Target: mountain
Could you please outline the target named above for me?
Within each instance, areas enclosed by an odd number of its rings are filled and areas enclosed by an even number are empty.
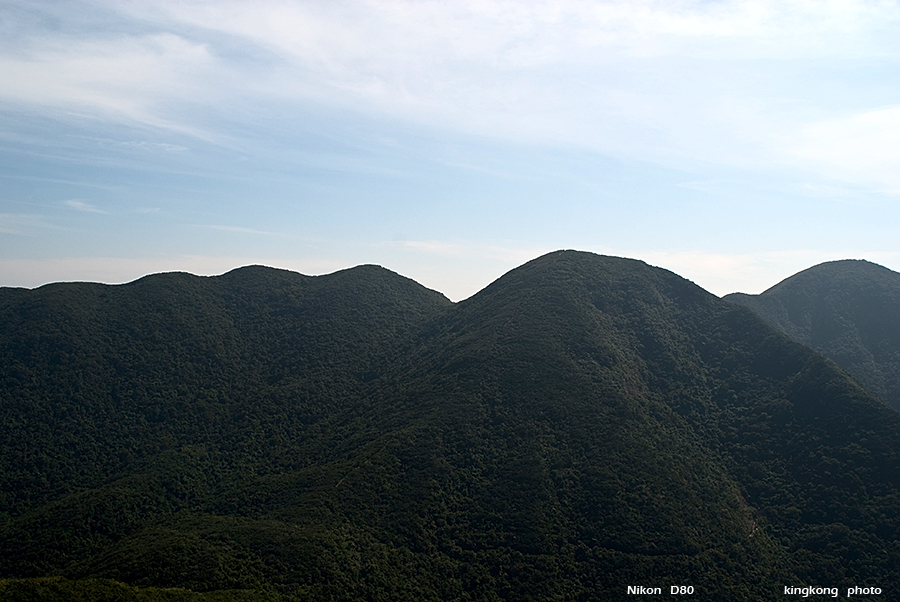
[[[745,308],[717,298],[675,274],[632,260],[562,250],[531,261],[458,304],[388,270],[368,265],[317,278],[254,266],[209,279],[174,273],[150,276],[129,285],[59,284],[32,290],[0,289],[0,493],[0,578],[27,584],[54,575],[109,588],[112,580],[143,588],[179,587],[201,592],[237,590],[289,600],[601,600],[626,598],[626,586],[694,586],[698,599],[769,600],[791,585],[818,584],[839,587],[900,583],[900,416],[821,355],[783,336]]]
[[[748,307],[770,324],[797,341],[814,349],[827,356],[896,409],[900,410],[900,284],[900,274],[879,265],[863,260],[844,260],[824,263],[795,274],[759,295],[737,293],[725,296],[726,300]]]

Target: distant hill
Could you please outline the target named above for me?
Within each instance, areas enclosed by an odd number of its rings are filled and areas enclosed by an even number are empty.
[[[736,293],[723,298],[750,308],[769,323],[795,340],[822,353],[849,372],[896,409],[900,410],[900,274],[879,265],[863,260],[845,260],[824,263],[795,274],[759,295]]]
[[[64,576],[63,587],[110,591],[125,583],[159,597],[153,588],[178,587],[232,598],[234,589],[283,600],[626,600],[626,586],[694,586],[694,600],[770,600],[783,595],[784,585],[900,584],[900,416],[821,356],[774,330],[746,308],[719,299],[673,273],[632,260],[562,250],[528,262],[459,304],[383,268],[364,266],[318,278],[253,266],[211,278],[162,273],[127,285],[57,284],[33,290],[0,289],[0,575],[0,586],[20,589],[46,576]]]

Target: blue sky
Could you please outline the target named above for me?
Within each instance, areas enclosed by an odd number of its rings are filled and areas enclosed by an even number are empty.
[[[64,279],[122,283],[159,270],[214,274],[255,262],[317,275],[364,263],[381,264],[459,301],[521,263],[549,251],[566,247],[635,258],[678,272],[715,294],[761,291],[797,271],[832,258],[865,258],[900,270],[900,9],[895,2],[735,1],[364,1],[356,2],[139,0],[26,2],[0,0],[0,286],[35,286]]]

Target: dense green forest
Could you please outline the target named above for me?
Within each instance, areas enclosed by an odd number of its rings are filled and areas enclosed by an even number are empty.
[[[736,294],[726,295],[725,299],[748,307],[769,323],[795,340],[816,350],[830,358],[896,409],[900,410],[900,292],[900,274],[877,264],[861,260],[844,260],[824,263],[805,270],[781,282],[759,295]]]
[[[674,274],[636,261],[568,251],[548,254],[512,271],[460,304],[383,268],[368,265],[316,278],[263,267],[242,268],[215,278],[163,273],[120,286],[74,283],[0,290],[0,575],[0,592],[75,591],[85,600],[602,600],[625,598],[626,585],[693,585],[696,599],[771,600],[787,585],[900,585],[900,416],[826,358],[776,331],[748,309],[717,298]]]
[[[46,578],[18,579],[0,580],[0,598],[5,602],[282,602],[287,600],[273,591],[231,590],[203,593],[195,592],[181,588],[143,588],[133,587],[113,580],[95,579],[72,580],[61,577],[50,577]]]

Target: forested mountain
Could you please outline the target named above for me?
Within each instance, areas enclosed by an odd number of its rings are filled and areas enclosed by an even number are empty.
[[[143,588],[179,587],[200,592],[243,590],[209,595],[292,600],[624,600],[627,586],[691,585],[697,599],[770,600],[788,585],[880,585],[900,584],[900,416],[825,358],[780,334],[747,309],[719,299],[674,274],[631,260],[567,251],[538,257],[458,305],[382,267],[364,266],[318,278],[253,266],[211,278],[161,273],[127,285],[59,284],[32,290],[0,289],[0,580],[0,588],[24,587],[38,577],[114,580]],[[68,587],[120,587],[107,581],[54,581]]]
[[[725,296],[726,300],[749,307],[766,321],[793,339],[822,353],[834,361],[896,409],[900,410],[900,274],[884,267],[864,260],[843,260],[819,264],[788,278],[757,296],[739,293]]]

